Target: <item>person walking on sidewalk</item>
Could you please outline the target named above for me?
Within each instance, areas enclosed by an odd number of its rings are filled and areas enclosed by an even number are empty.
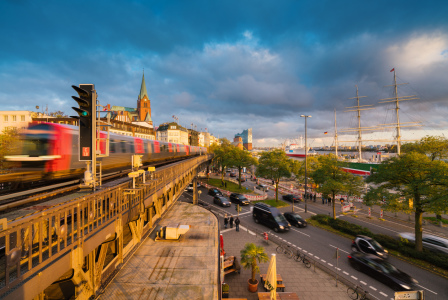
[[[228,214],[225,214],[224,221],[224,229],[227,229],[227,224],[228,226],[229,219],[227,215]]]
[[[235,220],[236,231],[239,232],[239,227],[240,221],[238,217],[236,217]]]
[[[230,227],[231,228],[233,228],[234,219],[232,214],[229,221]]]

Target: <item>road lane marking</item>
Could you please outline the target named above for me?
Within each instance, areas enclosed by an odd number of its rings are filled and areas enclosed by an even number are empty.
[[[377,291],[377,289],[375,287],[371,286],[368,287],[375,291]]]
[[[388,297],[388,295],[382,292],[378,292],[385,297]]]
[[[355,279],[353,280],[358,280],[358,278],[354,276],[351,276],[351,278]]]
[[[367,285],[367,283],[363,281],[361,281],[359,282],[365,285]]]
[[[317,256],[315,256],[316,259],[321,259]]]
[[[346,275],[348,275],[350,274],[345,271],[342,272]]]
[[[296,232],[297,232],[306,236],[310,237],[311,236],[300,231],[293,228],[291,229]]]
[[[340,268],[336,268],[336,270],[341,271],[341,269]]]
[[[437,295],[437,293],[422,286],[418,284],[416,285],[418,286],[425,289],[426,290],[427,290]]]
[[[346,251],[341,249],[341,248],[334,246],[330,244],[329,245],[334,248],[339,248],[339,251],[346,252],[344,253],[350,254],[350,253]]]
[[[305,250],[303,250],[304,253],[309,253]]]
[[[333,264],[329,263],[326,263],[330,266],[333,267]]]
[[[325,263],[326,263],[326,261],[322,259],[320,260]]]

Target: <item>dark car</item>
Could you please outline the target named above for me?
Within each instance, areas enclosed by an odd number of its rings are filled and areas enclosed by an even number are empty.
[[[247,198],[240,194],[236,193],[232,193],[229,198],[231,202],[242,205],[249,205],[249,202]]]
[[[301,227],[307,227],[307,223],[299,214],[292,212],[286,212],[282,215],[284,215],[286,219],[292,226]]]
[[[245,182],[246,180],[246,178],[244,177],[239,178],[241,179],[237,179],[241,182]]]
[[[237,176],[235,172],[231,172],[230,175],[230,177],[236,177]]]
[[[288,195],[284,195],[283,194],[282,199],[285,200],[292,202],[294,201],[295,202],[300,202],[300,200],[299,196],[291,194],[286,194]]]
[[[253,218],[255,223],[259,223],[268,227],[273,228],[275,232],[282,232],[289,231],[291,226],[281,212],[276,208],[264,203],[256,203],[253,208],[252,212]]]
[[[215,196],[223,196],[222,192],[220,190],[213,188],[211,188],[210,190],[209,188],[208,195]]]
[[[395,290],[401,291],[412,290],[416,290],[417,281],[407,274],[401,271],[387,261],[372,254],[366,254],[359,252],[352,252],[348,257],[351,266],[357,270],[366,274],[390,287]]]
[[[382,258],[387,259],[388,257],[388,251],[383,248],[377,241],[367,236],[361,235],[357,235],[353,241],[351,247],[352,251],[357,251],[362,252],[368,254],[372,254]]]
[[[214,203],[223,207],[230,207],[231,205],[231,204],[227,198],[223,196],[215,196],[213,200]]]

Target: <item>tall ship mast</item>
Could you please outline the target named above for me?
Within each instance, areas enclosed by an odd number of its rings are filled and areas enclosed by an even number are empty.
[[[347,112],[357,112],[358,126],[357,128],[348,128],[339,132],[357,133],[357,141],[338,141],[337,135],[336,118],[336,110],[335,113],[335,139],[336,157],[337,155],[338,143],[343,142],[356,142],[358,146],[358,163],[362,163],[362,143],[367,141],[386,142],[390,142],[391,140],[380,139],[368,140],[362,140],[362,131],[373,131],[388,128],[396,128],[396,134],[393,142],[397,143],[397,154],[401,155],[401,141],[415,141],[413,140],[403,140],[401,136],[401,127],[408,127],[423,126],[417,122],[400,122],[399,113],[399,102],[403,101],[419,99],[415,95],[405,96],[398,96],[398,85],[403,85],[408,83],[397,84],[395,67],[390,71],[394,73],[394,84],[389,86],[393,86],[394,97],[390,98],[380,99],[381,103],[395,103],[395,108],[393,108],[396,113],[396,123],[380,124],[378,126],[370,127],[361,127],[361,111],[373,109],[372,105],[360,105],[359,99],[367,96],[359,96],[358,88],[356,85],[356,97],[350,98],[348,99],[356,99],[357,106],[347,107]],[[356,169],[353,169],[355,174]],[[361,167],[361,164],[357,165]]]
[[[418,122],[408,122],[400,123],[399,112],[399,102],[420,99],[415,96],[417,95],[404,96],[398,97],[398,85],[404,85],[409,83],[397,84],[395,67],[390,71],[394,73],[394,84],[389,86],[394,86],[394,97],[390,98],[380,99],[381,103],[387,103],[394,102],[395,106],[394,110],[396,111],[396,123],[384,124],[379,125],[384,127],[381,128],[391,128],[396,127],[396,134],[395,141],[397,145],[397,154],[400,155],[401,153],[401,141],[415,141],[413,140],[402,140],[401,133],[401,127],[410,127],[423,126]]]

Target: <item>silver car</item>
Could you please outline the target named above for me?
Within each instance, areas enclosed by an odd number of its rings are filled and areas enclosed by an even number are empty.
[[[423,234],[422,241],[423,247],[427,249],[432,251],[441,253],[448,254],[448,240],[440,237],[426,234]],[[399,236],[411,242],[415,243],[415,237],[414,233],[405,232],[403,233],[399,233]]]

